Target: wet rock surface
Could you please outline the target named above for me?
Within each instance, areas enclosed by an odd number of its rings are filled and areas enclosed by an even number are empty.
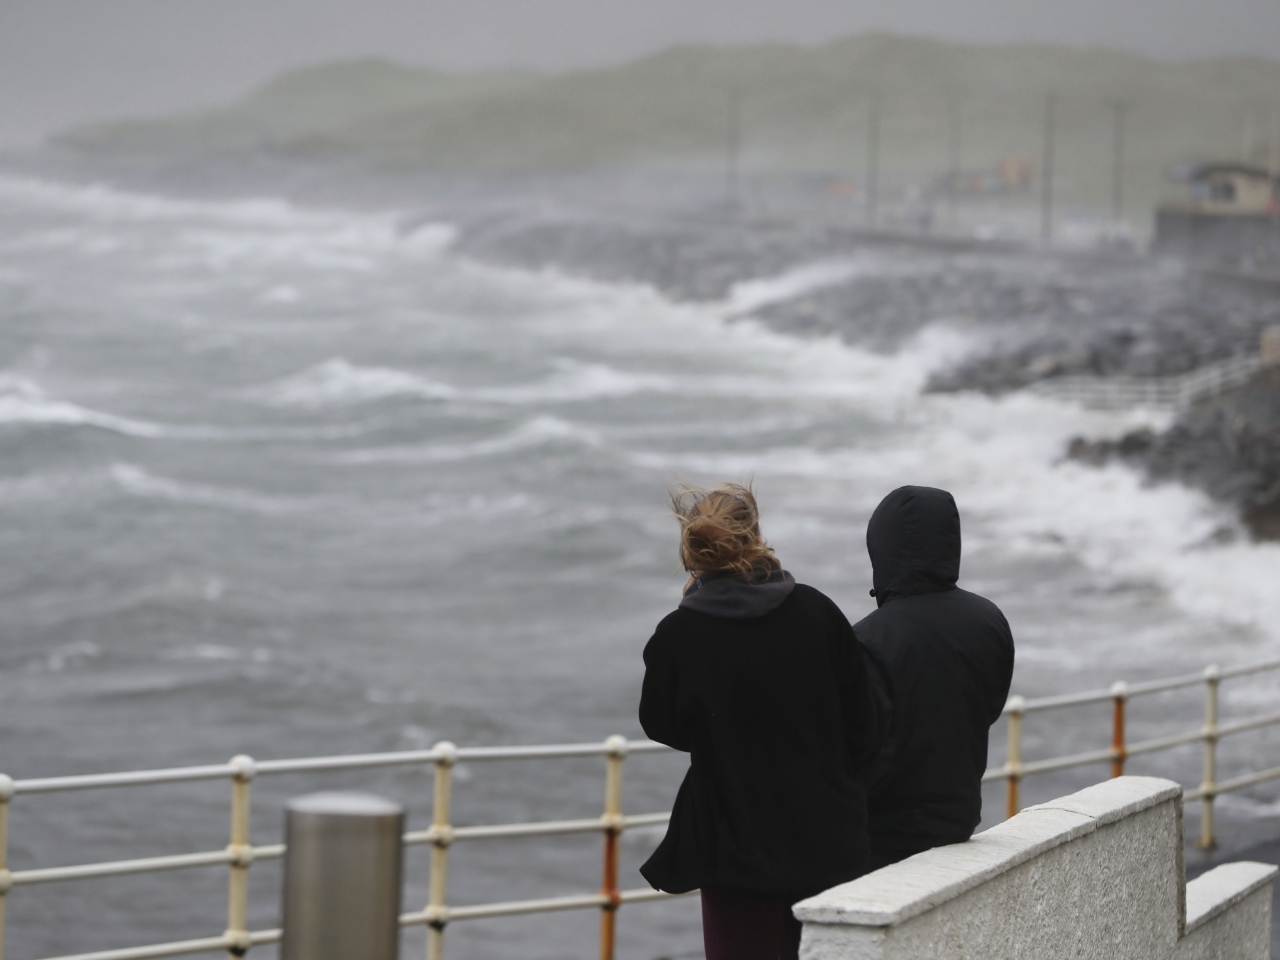
[[[1155,481],[1180,481],[1203,489],[1211,495],[1238,508],[1242,520],[1256,539],[1280,540],[1280,366],[1261,370],[1243,387],[1186,411],[1169,430],[1159,433],[1149,430],[1134,431],[1116,440],[1073,439],[1067,456],[1098,465],[1117,460],[1142,469]]]
[[[466,225],[456,247],[458,252],[489,261],[530,268],[556,267],[603,281],[645,282],[676,300],[707,301],[723,299],[736,283],[773,275],[819,258],[850,252],[857,243],[851,231],[811,224],[746,224],[721,215],[694,220],[676,217],[651,220],[575,218],[553,220],[498,217]]]

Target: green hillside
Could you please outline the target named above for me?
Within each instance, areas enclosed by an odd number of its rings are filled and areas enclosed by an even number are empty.
[[[57,140],[80,149],[132,153],[262,153],[309,159],[354,158],[379,166],[478,171],[578,169],[615,165],[718,164],[724,156],[733,90],[740,94],[743,173],[815,172],[859,177],[863,164],[869,102],[880,98],[883,178],[888,185],[931,180],[946,168],[951,111],[961,112],[963,166],[980,167],[1015,154],[1038,160],[1041,150],[1045,96],[1057,94],[1060,193],[1064,203],[1103,209],[1110,194],[1112,101],[1127,104],[1126,191],[1134,212],[1147,209],[1161,191],[1161,171],[1172,163],[1241,155],[1251,125],[1256,159],[1266,160],[1274,107],[1280,107],[1280,62],[1253,57],[1170,63],[1116,51],[1038,45],[976,46],[883,35],[863,35],[815,48],[773,44],[738,48],[680,47],[613,68],[546,75],[527,72],[450,74],[374,61],[342,63],[290,72],[226,109],[164,120],[123,122],[69,131]]]

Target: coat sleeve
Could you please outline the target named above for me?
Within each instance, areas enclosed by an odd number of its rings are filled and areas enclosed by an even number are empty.
[[[891,767],[895,753],[894,724],[895,717],[893,683],[888,667],[872,648],[858,640],[866,662],[870,689],[876,704],[877,735],[875,753],[867,764],[868,783],[874,784],[882,778]]]
[[[832,602],[831,606],[836,630],[837,674],[841,679],[843,710],[845,716],[846,740],[854,767],[868,775],[889,741],[892,718],[892,691],[887,674],[879,670],[867,648],[860,642],[844,614]]]
[[[646,646],[644,652],[645,673],[639,710],[640,723],[647,737],[686,753],[692,750],[692,740],[686,719],[682,715],[679,699],[680,679],[675,637],[661,624]]]
[[[998,662],[993,665],[992,676],[993,682],[988,706],[989,724],[993,724],[998,721],[1008,700],[1014,667],[1015,651],[1011,629],[1002,612],[997,611],[999,615],[1000,639]]]

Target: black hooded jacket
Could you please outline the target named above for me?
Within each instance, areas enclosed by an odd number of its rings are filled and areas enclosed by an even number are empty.
[[[691,754],[689,770],[679,790],[665,838],[640,872],[655,887],[675,894],[703,887],[726,887],[801,897],[862,875],[872,866],[867,837],[865,778],[868,765],[882,747],[887,722],[873,691],[868,657],[841,611],[823,594],[779,571],[750,579],[723,576],[701,577],[675,611],[662,620],[644,650],[645,674],[639,715],[649,737]]]
[[[876,509],[867,528],[867,543],[878,609],[853,627],[887,675],[894,700],[892,742],[883,755],[869,797],[870,846],[879,860],[895,860],[938,845],[966,841],[981,820],[981,777],[986,766],[989,728],[999,717],[1008,696],[1014,661],[1014,645],[1008,622],[994,603],[957,587],[961,552],[960,517],[951,494],[934,488],[907,486],[891,492]]]

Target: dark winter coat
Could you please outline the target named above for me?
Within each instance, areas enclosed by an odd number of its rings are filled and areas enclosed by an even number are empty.
[[[891,743],[881,760],[870,792],[869,827],[872,848],[879,861],[898,859],[934,846],[967,840],[981,820],[981,777],[986,767],[989,728],[999,717],[1008,696],[1014,661],[1013,637],[1005,617],[994,603],[957,587],[961,549],[960,520],[951,494],[928,487],[902,487],[888,495],[875,510],[866,531],[878,609],[853,627],[886,672],[893,695],[893,731]]]
[[[659,626],[643,652],[646,668],[639,721],[649,737],[691,754],[690,768],[678,792],[666,837],[640,871],[655,888],[676,893],[707,886],[804,895],[856,877],[868,871],[870,858],[866,829],[865,768],[883,744],[884,722],[871,691],[867,659],[844,615],[826,596],[780,572],[753,584],[726,577],[706,577]]]

